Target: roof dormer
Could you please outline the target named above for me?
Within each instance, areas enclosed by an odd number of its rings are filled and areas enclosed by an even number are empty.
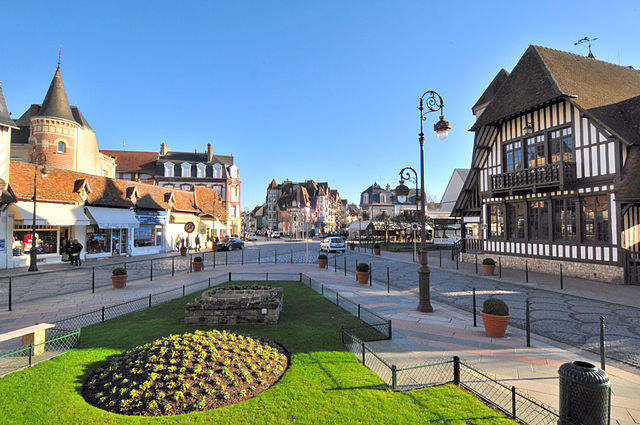
[[[82,201],[86,201],[87,197],[88,194],[92,191],[89,184],[87,179],[77,179],[74,183],[74,193],[77,193],[84,200]]]
[[[137,187],[133,186],[131,186],[126,188],[126,198],[132,202],[133,203],[135,203],[140,197],[139,191],[138,191]]]
[[[172,208],[175,201],[175,197],[173,192],[171,191],[169,192],[165,192],[164,197],[164,202],[165,202]]]

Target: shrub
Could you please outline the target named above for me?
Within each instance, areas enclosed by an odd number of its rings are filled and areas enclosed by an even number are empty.
[[[328,258],[326,254],[319,254],[318,256],[318,260],[327,260]]]
[[[496,263],[494,259],[489,257],[482,259],[482,265],[494,266]]]
[[[483,306],[483,313],[499,316],[509,316],[509,311],[508,307],[506,303],[500,299],[494,297],[490,297],[484,301]]]
[[[193,262],[198,263],[203,261],[202,257],[198,256],[197,256],[193,258]]]
[[[375,243],[374,245],[374,249],[380,249],[380,245],[379,243]]]
[[[356,270],[359,272],[369,272],[370,270],[369,265],[366,263],[359,263]]]
[[[121,267],[117,267],[112,270],[112,275],[117,276],[127,275],[127,272],[125,268]]]

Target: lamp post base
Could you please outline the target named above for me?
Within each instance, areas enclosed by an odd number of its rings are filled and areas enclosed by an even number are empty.
[[[34,271],[38,271],[37,262],[37,253],[32,251],[30,251],[30,264],[28,270],[30,272]]]
[[[430,299],[430,270],[426,264],[422,264],[418,270],[419,284],[419,304],[417,310],[426,313],[430,313],[434,311],[433,307],[431,306]],[[423,256],[426,256],[426,252],[424,252]]]

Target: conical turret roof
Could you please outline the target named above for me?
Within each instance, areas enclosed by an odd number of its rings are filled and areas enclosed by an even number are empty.
[[[39,111],[36,115],[58,118],[73,122],[76,122],[69,104],[63,82],[62,80],[59,66],[58,66],[42,105]]]
[[[0,124],[5,126],[17,129],[18,128],[15,123],[11,118],[8,111],[3,93],[2,88],[0,83]]]

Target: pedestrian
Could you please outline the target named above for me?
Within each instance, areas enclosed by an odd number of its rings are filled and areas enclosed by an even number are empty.
[[[178,253],[179,253],[182,242],[180,236],[177,236],[175,243],[175,248]]]
[[[196,235],[195,240],[195,251],[198,252],[200,251],[201,245],[199,235]]]
[[[64,253],[65,253],[67,257],[66,261],[69,261],[70,264],[73,265],[72,258],[72,241],[69,239],[68,238],[64,246]]]
[[[81,258],[81,252],[83,248],[83,245],[79,243],[78,239],[74,239],[72,245],[71,244],[72,265],[77,266],[81,266],[82,263]]]

